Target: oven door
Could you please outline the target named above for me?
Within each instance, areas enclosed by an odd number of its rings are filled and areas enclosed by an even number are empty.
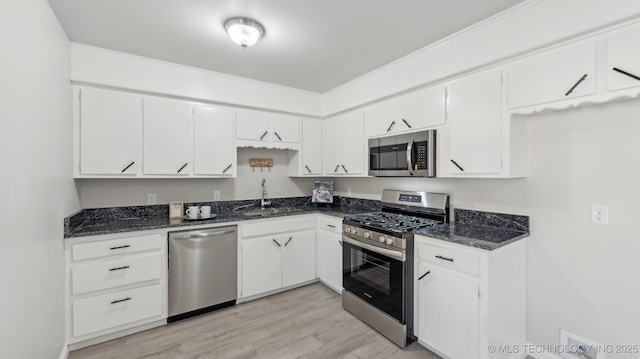
[[[406,324],[406,306],[404,298],[406,294],[404,283],[406,279],[406,259],[403,252],[379,247],[353,239],[343,233],[343,285],[344,289],[392,317],[402,324]]]

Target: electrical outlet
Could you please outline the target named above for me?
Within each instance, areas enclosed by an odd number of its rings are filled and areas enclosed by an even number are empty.
[[[605,225],[609,223],[609,210],[607,205],[592,205],[591,210],[591,222],[595,224],[603,224]]]
[[[221,192],[218,190],[214,190],[213,193],[213,200],[216,201],[220,201],[221,199]]]
[[[149,193],[148,196],[147,200],[147,204],[152,205],[156,204],[156,194],[154,193]]]
[[[560,343],[564,348],[564,352],[560,354],[563,358],[570,359],[605,359],[606,352],[601,349],[605,347],[604,346],[591,340],[565,330],[561,328],[560,333]]]

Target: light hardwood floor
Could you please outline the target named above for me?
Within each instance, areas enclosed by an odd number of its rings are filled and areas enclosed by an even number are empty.
[[[416,343],[403,350],[342,309],[340,296],[320,283],[310,285],[206,314],[71,352],[68,359],[132,359],[139,358],[152,359],[257,358],[327,358],[434,359],[440,358]]]

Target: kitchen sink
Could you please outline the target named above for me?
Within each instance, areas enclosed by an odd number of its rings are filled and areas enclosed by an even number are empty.
[[[303,211],[294,207],[282,207],[280,208],[272,208],[242,212],[243,216],[254,217],[265,217],[275,214],[292,213],[299,212]]]

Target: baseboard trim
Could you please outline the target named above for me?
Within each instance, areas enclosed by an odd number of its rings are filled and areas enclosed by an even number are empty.
[[[67,359],[69,354],[69,348],[67,344],[65,343],[59,356],[59,359]]]

